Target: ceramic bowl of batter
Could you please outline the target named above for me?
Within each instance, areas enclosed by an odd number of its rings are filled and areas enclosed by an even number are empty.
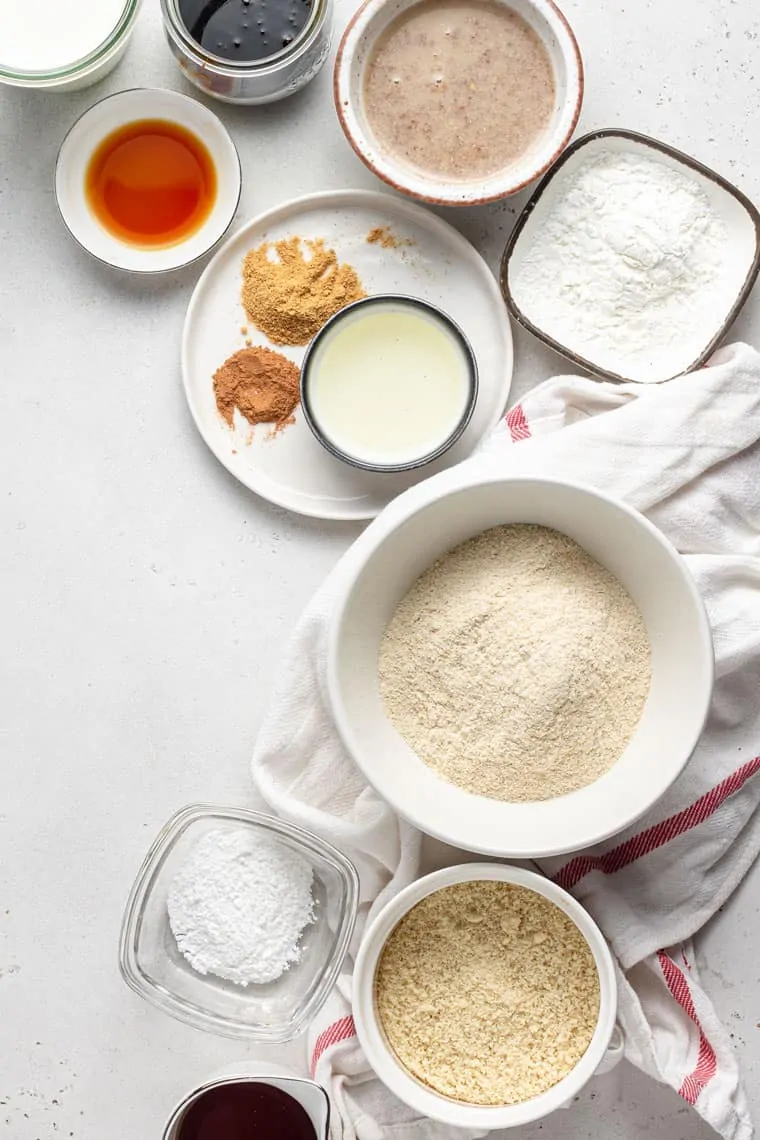
[[[417,828],[455,847],[503,858],[541,858],[589,847],[628,827],[655,804],[683,770],[702,733],[712,694],[714,664],[711,633],[701,596],[682,556],[648,520],[626,504],[590,487],[541,478],[498,478],[466,484],[466,471],[458,484],[433,478],[396,501],[360,539],[332,616],[327,649],[328,692],[334,720],[346,748],[375,790]],[[396,608],[419,577],[441,556],[487,529],[508,524],[532,524],[550,528],[570,537],[622,584],[641,613],[651,649],[651,683],[638,724],[621,756],[600,778],[568,794],[531,802],[509,802],[473,794],[442,778],[418,757],[387,717],[380,692],[378,657],[383,637]]]
[[[382,908],[365,932],[355,964],[353,986],[353,1015],[359,1040],[375,1073],[396,1096],[421,1115],[451,1126],[487,1131],[525,1125],[569,1104],[592,1077],[610,1071],[622,1059],[623,1047],[620,1031],[616,1028],[617,992],[615,969],[610,950],[601,932],[584,908],[567,892],[543,876],[521,868],[492,863],[452,866],[425,876],[404,889]],[[540,1095],[513,1105],[474,1105],[450,1099],[422,1083],[400,1062],[386,1038],[377,1010],[374,990],[378,967],[387,941],[400,922],[418,904],[433,894],[457,884],[485,881],[507,883],[537,893],[562,911],[578,929],[593,955],[599,982],[599,1009],[595,1031],[585,1053],[563,1079]]]
[[[567,19],[551,0],[498,0],[524,20],[538,35],[548,52],[555,80],[555,94],[549,124],[525,152],[507,167],[489,176],[467,181],[454,181],[420,171],[391,154],[378,143],[366,115],[364,93],[367,68],[379,40],[394,20],[414,6],[420,0],[366,0],[349,22],[338,49],[334,74],[334,98],[339,121],[347,139],[358,156],[374,174],[395,189],[422,201],[444,206],[471,206],[501,199],[519,191],[547,170],[569,143],[580,114],[584,88],[583,64],[577,41]]]

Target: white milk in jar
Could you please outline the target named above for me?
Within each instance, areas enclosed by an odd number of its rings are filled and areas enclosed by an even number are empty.
[[[5,0],[0,6],[0,81],[16,86],[68,90],[84,87],[102,78],[115,66],[126,48],[141,0],[36,0],[31,7],[22,0]]]

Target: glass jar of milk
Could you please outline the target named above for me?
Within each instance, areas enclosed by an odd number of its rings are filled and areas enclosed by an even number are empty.
[[[112,70],[125,52],[135,23],[141,0],[35,0],[33,8],[19,0],[9,0],[0,4],[0,82],[19,87],[59,91],[70,91],[86,87],[100,80]]]

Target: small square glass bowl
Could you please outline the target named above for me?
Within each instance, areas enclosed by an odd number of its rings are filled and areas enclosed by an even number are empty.
[[[692,371],[705,364],[734,322],[751,292],[760,268],[760,213],[750,200],[736,187],[720,175],[691,157],[654,138],[624,129],[603,129],[582,136],[568,147],[543,178],[518,217],[502,258],[500,278],[501,288],[508,309],[517,322],[576,366],[601,378],[617,381],[661,382]],[[588,161],[603,152],[654,158],[667,167],[691,176],[725,226],[725,249],[730,275],[730,286],[716,303],[712,321],[694,329],[694,334],[666,364],[657,361],[653,352],[649,376],[628,376],[613,370],[608,363],[592,359],[551,326],[551,321],[533,312],[528,304],[519,299],[519,270],[530,251],[535,237],[545,225],[565,180]]]
[[[313,834],[275,818],[248,810],[195,805],[182,809],[167,823],[149,850],[131,892],[123,919],[120,943],[120,969],[125,981],[133,990],[164,1012],[197,1028],[224,1036],[275,1043],[288,1042],[300,1034],[314,1018],[333,989],[346,954],[355,924],[358,902],[358,876],[351,862],[336,849]],[[167,899],[174,875],[201,838],[210,831],[238,831],[243,827],[304,856],[312,866],[315,921],[306,927],[300,940],[301,958],[272,983],[244,987],[214,976],[197,973],[180,953],[168,922]]]

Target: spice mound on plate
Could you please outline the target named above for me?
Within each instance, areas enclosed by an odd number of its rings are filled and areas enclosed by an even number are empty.
[[[562,796],[595,782],[619,760],[639,723],[651,683],[651,650],[643,619],[623,585],[569,537],[543,526],[515,525],[493,528],[449,551],[420,577],[398,607],[382,640],[379,656],[379,688],[388,718],[421,760],[448,781],[473,794],[508,802],[534,802]]]
[[[393,231],[390,226],[375,226],[368,234],[366,240],[368,244],[377,245],[384,249],[396,249],[413,245],[414,243],[411,239],[398,237]]]
[[[281,354],[265,347],[250,347],[234,352],[214,374],[213,387],[218,411],[231,428],[234,423],[234,414],[236,407],[252,426],[264,423],[274,425],[272,435],[295,421],[294,413],[300,398],[300,372],[297,366]]]
[[[301,937],[306,927],[315,920],[312,890],[313,870],[308,861],[282,844],[245,830],[208,832],[194,847],[176,873],[169,891],[167,904],[170,926],[179,949],[196,973],[211,974],[241,986],[274,982],[302,957]]]
[[[410,1073],[434,1091],[457,1100],[476,1105],[510,1105],[524,1102],[552,1088],[576,1066],[589,1046],[597,1024],[600,1001],[599,978],[592,952],[577,926],[556,906],[532,890],[502,882],[476,881],[449,886],[423,899],[400,921],[386,942],[375,977],[375,1001],[380,1024],[396,1057]]]
[[[339,263],[335,251],[326,247],[322,239],[309,240],[294,236],[274,243],[264,243],[247,254],[243,263],[242,302],[249,320],[276,345],[306,345],[332,316],[347,305],[367,295],[355,270],[351,265]]]

